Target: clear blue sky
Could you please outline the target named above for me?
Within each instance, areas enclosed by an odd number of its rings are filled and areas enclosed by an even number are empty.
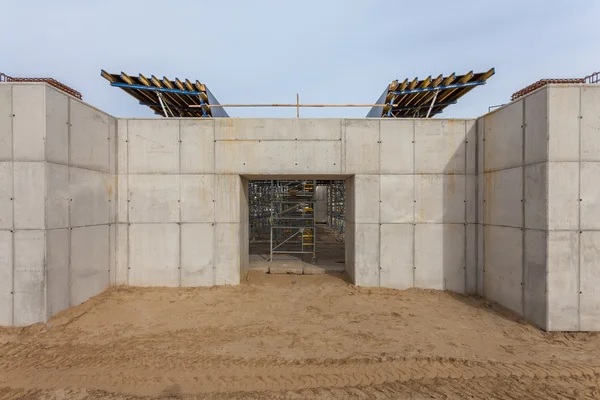
[[[449,107],[440,117],[473,117],[487,112],[488,106],[507,102],[513,92],[539,79],[549,77],[581,77],[600,69],[598,42],[600,35],[600,0],[560,0],[449,1],[311,0],[291,1],[283,0],[187,1],[69,0],[3,0],[0,9],[3,15],[0,27],[0,71],[13,76],[50,76],[82,92],[85,101],[116,116],[154,116],[151,111],[120,90],[111,87],[100,75],[100,69],[116,72],[196,79],[206,84],[221,103],[294,102],[297,91],[302,102],[325,103],[373,103],[391,80],[452,73],[481,72],[495,66],[496,74],[487,85],[475,89],[455,105]],[[229,115],[236,117],[294,117],[295,109],[264,109],[229,109]],[[369,109],[302,109],[303,117],[364,117]]]

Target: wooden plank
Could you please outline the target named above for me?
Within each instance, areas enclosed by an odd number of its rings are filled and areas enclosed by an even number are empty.
[[[126,74],[127,73],[121,72],[120,78],[126,83],[130,85],[133,85],[134,83],[133,79]]]
[[[105,78],[107,80],[112,83],[116,82],[116,79],[110,74],[106,71],[102,69],[101,72],[101,76]]]
[[[447,99],[449,98],[449,96],[456,92],[457,88],[453,88],[455,89],[450,89],[446,90],[438,96],[437,100],[438,102],[442,102]],[[461,77],[461,78],[455,83],[460,84],[466,83],[472,79],[473,75],[473,71],[470,71],[470,72]]]

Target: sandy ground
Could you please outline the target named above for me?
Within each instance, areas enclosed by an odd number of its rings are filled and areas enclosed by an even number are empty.
[[[596,334],[547,334],[519,320],[517,316],[483,300],[441,292],[421,290],[400,291],[356,288],[335,275],[301,276],[252,273],[247,283],[234,287],[180,289],[160,288],[126,288],[112,289],[79,306],[60,313],[47,323],[23,328],[0,328],[0,398],[87,399],[135,399],[159,397],[189,399],[274,399],[521,398],[564,398],[575,399],[600,397],[600,336]]]

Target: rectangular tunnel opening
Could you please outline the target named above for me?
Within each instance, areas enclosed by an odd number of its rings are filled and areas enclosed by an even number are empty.
[[[295,179],[279,179],[275,180],[248,180],[249,246],[249,269],[274,274],[308,274],[341,273],[346,272],[345,246],[346,184],[343,180]]]

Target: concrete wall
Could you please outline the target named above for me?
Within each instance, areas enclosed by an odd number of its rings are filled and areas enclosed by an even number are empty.
[[[314,207],[315,219],[316,223],[325,223],[327,220],[328,209],[327,208],[327,197],[328,191],[327,193],[328,187],[326,186],[317,186],[315,190],[316,192],[316,199]]]
[[[346,120],[345,127],[346,172],[355,173],[347,182],[346,263],[350,275],[357,285],[405,289],[413,287],[449,290],[462,293],[475,291],[476,250],[475,246],[476,198],[476,126],[474,120]]]
[[[206,286],[239,283],[247,270],[248,258],[248,218],[247,181],[238,174],[216,173],[215,134],[215,120],[187,119],[123,119],[118,121],[118,164],[117,175],[118,189],[117,240],[116,246],[117,268],[116,284],[142,286]]]
[[[600,87],[580,85],[551,85],[478,119],[479,187],[478,191],[480,210],[478,219],[479,241],[478,293],[519,313],[539,327],[554,331],[599,330],[600,326],[600,296],[596,288],[600,283],[600,275],[597,271],[600,260],[596,238],[600,195],[595,189],[600,169],[600,141],[596,137],[600,129]]]
[[[111,205],[115,194],[113,176],[115,169],[115,119],[77,100],[43,84],[0,84],[0,199],[0,325],[25,325],[43,321],[61,310],[79,304],[110,286],[111,270],[111,223],[116,217],[116,211]]]
[[[346,179],[346,268],[355,284],[403,289],[413,287],[449,290],[461,293],[478,293],[525,316],[530,322],[549,330],[600,330],[599,220],[600,194],[595,181],[600,170],[600,86],[548,86],[476,120],[368,119],[122,119],[118,120],[43,84],[0,84],[0,325],[22,325],[43,321],[62,309],[76,305],[112,285],[183,286],[239,284],[248,269],[248,179]]]
[[[547,90],[548,123],[547,160],[547,223],[548,227],[547,240],[547,329],[565,331],[600,331],[600,190],[598,185],[600,174],[600,87],[596,85],[553,86]]]

